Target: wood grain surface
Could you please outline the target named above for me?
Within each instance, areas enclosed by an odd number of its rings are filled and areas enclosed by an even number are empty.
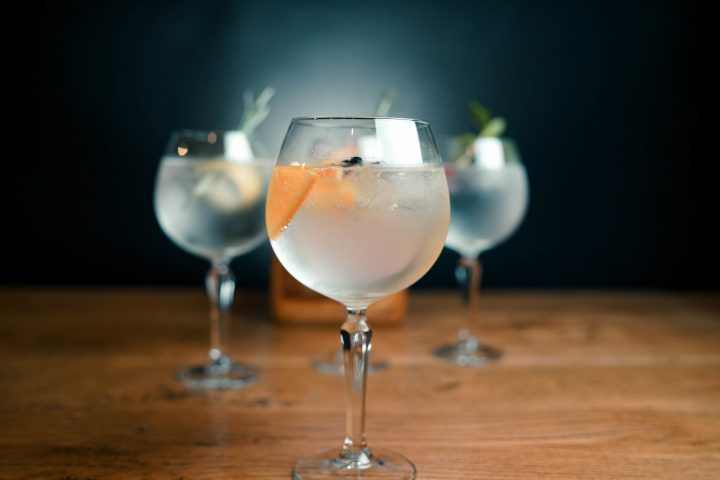
[[[489,368],[461,368],[441,362],[428,353],[441,342],[451,342],[463,316],[454,292],[411,291],[407,321],[403,325],[375,327],[373,356],[389,360],[390,368],[369,377],[368,428],[369,444],[397,449],[416,463],[420,479],[720,479],[720,294],[570,292],[486,293],[481,300],[481,337],[504,351],[503,359]],[[309,364],[313,356],[330,353],[338,346],[337,327],[305,327],[270,323],[265,293],[240,292],[236,299],[232,343],[235,358],[263,369],[261,382],[242,390],[219,392],[190,392],[172,378],[177,367],[203,361],[208,337],[206,299],[200,289],[7,289],[0,290],[0,478],[74,480],[103,479],[288,479],[296,458],[320,448],[339,444],[343,431],[344,400],[340,378],[316,373]]]

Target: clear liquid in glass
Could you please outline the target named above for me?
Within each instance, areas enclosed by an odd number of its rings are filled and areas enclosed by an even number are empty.
[[[490,168],[474,165],[456,170],[448,168],[448,180],[451,203],[451,222],[446,242],[447,246],[467,258],[476,258],[480,252],[487,250],[512,235],[524,216],[528,199],[528,186],[524,167],[520,162],[510,161],[498,168]]]
[[[385,167],[380,164],[347,167],[312,167],[316,180],[289,223],[279,235],[271,240],[274,251],[288,272],[310,288],[347,306],[365,306],[409,286],[429,270],[443,247],[450,213],[445,176],[441,165],[425,165],[414,167]],[[306,168],[301,166],[277,166],[270,183],[268,198],[279,198],[284,187],[280,170]]]
[[[225,261],[254,249],[263,241],[266,236],[264,218],[266,187],[272,167],[272,163],[263,161],[243,162],[230,161],[222,157],[206,159],[187,157],[164,157],[161,163],[155,192],[155,207],[158,220],[164,232],[183,249],[208,259]]]

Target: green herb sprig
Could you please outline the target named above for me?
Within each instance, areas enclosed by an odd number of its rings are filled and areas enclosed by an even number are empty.
[[[455,163],[462,165],[466,165],[472,162],[474,153],[473,146],[478,137],[500,137],[504,134],[507,125],[505,119],[500,116],[493,116],[489,109],[476,101],[471,101],[468,106],[470,120],[475,128],[476,132],[465,132],[454,136],[450,154]]]
[[[393,104],[397,94],[397,91],[393,88],[389,88],[385,93],[379,102],[375,110],[374,116],[379,117],[387,117]]]
[[[254,98],[252,91],[246,90],[243,94],[243,105],[244,103],[243,115],[240,124],[240,129],[246,136],[249,140],[255,129],[263,122],[270,112],[269,102],[275,93],[275,88],[268,86],[258,95],[257,99]]]

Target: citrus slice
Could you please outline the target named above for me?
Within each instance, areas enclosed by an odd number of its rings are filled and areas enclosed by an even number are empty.
[[[311,169],[300,166],[276,166],[273,172],[268,189],[268,194],[266,204],[266,222],[270,239],[275,241],[287,227],[311,191],[318,177]]]
[[[270,239],[275,241],[289,225],[301,207],[312,194],[314,208],[322,208],[322,205],[330,205],[336,208],[348,208],[355,200],[355,192],[350,190],[343,180],[344,173],[342,168],[322,165],[316,167],[292,166],[277,166],[273,172],[268,190],[266,205],[266,222]]]

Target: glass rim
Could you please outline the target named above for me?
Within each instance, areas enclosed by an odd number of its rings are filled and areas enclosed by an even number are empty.
[[[314,115],[310,116],[300,116],[291,118],[291,123],[299,123],[307,121],[320,120],[395,120],[410,121],[423,126],[429,126],[429,122],[424,120],[417,119],[406,117],[376,116],[364,115]]]

